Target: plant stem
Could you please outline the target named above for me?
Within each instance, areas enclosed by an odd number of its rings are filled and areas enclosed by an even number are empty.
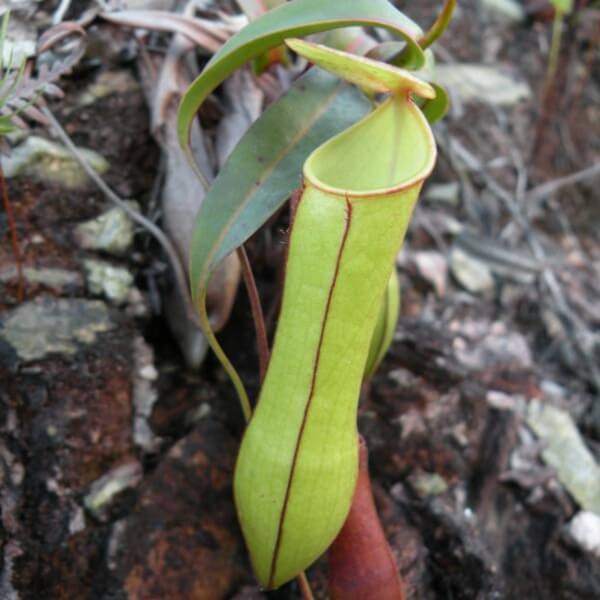
[[[446,0],[441,12],[431,27],[418,41],[419,45],[424,49],[432,45],[444,32],[448,26],[456,6],[456,0]]]
[[[219,343],[212,329],[210,321],[207,313],[206,302],[206,292],[199,297],[197,305],[199,313],[200,325],[211,348],[227,374],[231,380],[238,397],[245,422],[248,423],[252,414],[252,409],[249,398],[241,378]]]
[[[256,336],[257,349],[259,360],[259,374],[261,385],[264,380],[269,360],[270,353],[268,343],[264,315],[258,291],[252,269],[245,247],[242,245],[237,250],[237,254],[241,264],[244,282],[249,298]]]
[[[15,260],[18,280],[17,297],[18,302],[21,303],[24,298],[24,289],[23,262],[19,244],[14,216],[8,193],[8,190],[2,167],[0,165],[0,184],[2,192],[3,204],[7,219],[10,235],[12,248]]]
[[[552,85],[557,68],[560,50],[562,35],[564,13],[556,9],[555,11],[552,28],[552,37],[545,83],[545,90],[547,91]]]
[[[296,580],[300,589],[301,594],[303,600],[315,600],[307,577],[304,571],[296,578]]]

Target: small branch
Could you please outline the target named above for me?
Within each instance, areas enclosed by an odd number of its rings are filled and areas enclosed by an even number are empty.
[[[544,85],[544,95],[545,95],[553,83],[558,64],[563,28],[564,13],[559,10],[555,10],[552,29],[551,45],[549,55],[545,82]]]
[[[516,203],[511,193],[500,185],[488,172],[480,162],[454,137],[447,140],[440,138],[439,143],[446,154],[456,153],[463,162],[471,161],[488,188],[504,205],[515,222],[520,228],[536,260],[544,267],[541,272],[541,278],[557,313],[570,329],[570,341],[585,363],[589,380],[600,399],[600,371],[593,357],[583,342],[584,337],[583,333],[587,331],[587,327],[579,315],[571,309],[567,297],[554,272],[548,266],[548,260],[545,252],[531,227],[527,216]],[[556,189],[556,185],[559,180],[535,188],[530,194],[542,195],[541,188],[554,183],[552,190],[549,186],[543,193],[548,193]],[[563,181],[560,186],[571,184],[577,175],[577,182],[583,179],[583,171],[568,177],[570,181],[563,183],[567,178],[561,178]],[[594,166],[584,171],[591,171]],[[530,200],[529,193],[525,200]]]
[[[591,166],[566,176],[558,178],[535,187],[526,194],[526,202],[537,202],[541,200],[545,197],[560,190],[565,187],[575,185],[598,176],[600,176],[600,161]]]
[[[200,326],[200,322],[194,309],[189,290],[185,273],[177,253],[170,241],[161,229],[137,211],[133,209],[109,187],[91,166],[75,145],[69,136],[47,107],[43,107],[42,112],[50,122],[58,136],[88,176],[105,195],[108,199],[120,208],[135,222],[151,234],[157,241],[164,251],[173,271],[176,285],[186,306],[186,315],[191,321]]]
[[[23,261],[20,249],[14,215],[8,194],[8,190],[2,167],[0,166],[0,184],[4,208],[7,217],[7,221],[10,234],[12,248],[15,260],[18,279],[17,300],[20,304],[24,298],[24,288]]]
[[[241,264],[244,283],[249,297],[256,336],[256,341],[259,360],[259,371],[261,385],[264,379],[269,361],[270,354],[264,315],[256,283],[248,256],[244,246],[242,244],[237,250],[237,254]]]
[[[314,596],[313,596],[309,581],[304,572],[297,576],[296,580],[298,584],[303,600],[314,600]]]

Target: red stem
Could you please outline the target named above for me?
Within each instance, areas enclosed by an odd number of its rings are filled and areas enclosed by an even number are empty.
[[[368,471],[368,452],[366,444],[361,436],[359,454],[359,473],[351,510],[341,531],[329,550],[329,587],[332,600],[365,600],[377,598],[377,600],[405,600],[404,586],[392,553],[376,511]]]
[[[247,253],[244,246],[240,246],[237,250],[238,257],[241,263],[243,279],[249,298],[256,335],[256,339],[259,362],[259,374],[261,385],[264,380],[269,361],[270,354],[263,311],[256,283]]]
[[[12,248],[15,260],[18,280],[17,297],[18,302],[21,303],[24,298],[24,288],[23,265],[17,233],[13,210],[9,199],[8,190],[2,167],[0,165],[0,185],[2,192],[3,204],[7,219],[10,235]]]

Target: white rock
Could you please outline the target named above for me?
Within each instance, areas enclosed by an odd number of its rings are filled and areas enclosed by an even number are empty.
[[[568,413],[542,401],[532,401],[527,412],[527,423],[541,439],[546,444],[542,454],[544,461],[549,465],[555,468],[560,481],[582,508],[600,515],[600,467],[585,444],[574,421]]]
[[[91,293],[102,295],[117,304],[121,304],[126,301],[133,282],[133,277],[128,270],[120,267],[116,267],[108,262],[89,259],[84,261],[88,287]]]
[[[525,17],[525,12],[522,5],[514,0],[481,0],[482,8],[495,20],[511,23],[518,23],[524,21]]]
[[[117,495],[128,489],[136,487],[141,480],[143,474],[141,466],[136,460],[116,467],[92,483],[88,493],[83,499],[85,507],[95,516],[102,520],[106,517],[107,510]]]
[[[566,526],[567,532],[574,541],[585,550],[600,558],[600,515],[589,511],[580,511]]]
[[[101,250],[119,256],[125,254],[131,247],[134,237],[134,224],[123,209],[115,207],[94,218],[79,224],[75,229],[74,234],[75,239],[80,247],[90,250]],[[134,202],[127,203],[133,210],[139,210],[138,204]]]

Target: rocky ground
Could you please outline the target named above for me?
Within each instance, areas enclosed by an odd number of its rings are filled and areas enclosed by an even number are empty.
[[[600,16],[592,10],[566,30],[556,85],[542,104],[550,25],[533,3],[464,0],[439,50],[439,76],[450,88],[454,106],[443,124],[435,126],[441,152],[436,172],[426,187],[403,254],[398,259],[403,290],[402,319],[385,363],[363,392],[358,426],[369,444],[376,501],[411,599],[592,599],[600,597],[600,313],[598,309],[600,270],[598,172],[564,180],[600,160],[600,78],[597,40]],[[63,146],[35,124],[1,157],[25,268],[22,298],[6,214],[0,213],[0,506],[1,600],[298,598],[295,583],[269,595],[256,588],[240,534],[231,497],[232,470],[243,424],[233,391],[218,363],[210,356],[199,370],[187,369],[163,316],[163,291],[173,285],[165,258],[156,243],[89,182]],[[164,162],[150,131],[148,110],[140,83],[139,46],[130,33],[99,23],[93,28],[87,56],[61,84],[66,96],[49,106],[104,179],[122,197],[133,200],[149,218],[160,217],[159,199]],[[250,240],[249,251],[269,316],[286,239],[285,213]],[[254,394],[258,380],[251,316],[243,289],[221,339]],[[437,2],[399,3],[416,21],[431,23]],[[326,598],[326,558],[308,572],[317,598]],[[33,13],[22,12],[23,23],[45,23],[56,5],[42,1]],[[204,118],[219,122],[219,95]],[[76,18],[87,4],[74,1],[66,16]]]

